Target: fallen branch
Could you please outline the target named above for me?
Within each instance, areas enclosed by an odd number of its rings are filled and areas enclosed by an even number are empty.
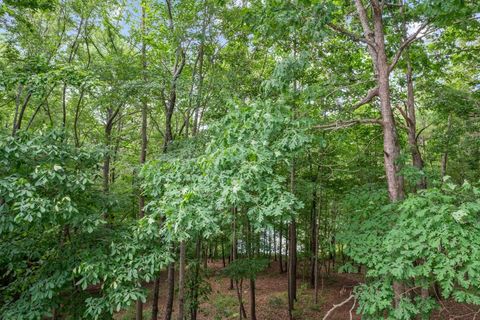
[[[347,299],[342,302],[338,304],[334,304],[333,306],[326,314],[322,319],[322,320],[326,320],[334,310],[344,305],[350,301],[350,300],[355,298],[354,295],[350,295]],[[350,313],[350,319],[352,319],[352,315]],[[356,300],[354,300],[354,303],[356,303]]]
[[[356,119],[354,120],[345,121],[341,122],[337,121],[333,123],[323,125],[319,125],[313,127],[316,129],[325,130],[336,130],[350,127],[359,124],[373,124],[382,125],[382,121],[379,119]]]
[[[349,309],[350,320],[353,320],[353,311],[356,305],[356,298],[354,298],[354,302],[350,310]]]

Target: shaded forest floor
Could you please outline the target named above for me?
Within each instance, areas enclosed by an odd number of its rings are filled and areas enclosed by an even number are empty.
[[[315,304],[314,295],[314,290],[310,289],[306,270],[299,269],[297,300],[294,313],[296,319],[305,320],[322,319],[334,304],[339,304],[349,297],[354,286],[360,283],[363,279],[362,274],[337,274],[323,275],[319,287],[318,304]],[[279,273],[278,262],[272,262],[271,266],[258,277],[256,283],[256,308],[258,320],[288,320],[287,285],[287,273]],[[207,301],[201,304],[198,315],[198,320],[238,319],[238,300],[235,290],[229,290],[230,280],[222,275],[221,271],[223,266],[221,261],[208,262],[209,276],[208,280],[212,289]],[[443,308],[435,312],[431,319],[442,319],[473,320],[478,307],[463,305],[448,301],[442,301]],[[352,319],[362,319],[354,311],[357,306],[351,311],[355,301],[351,300],[333,311],[327,319],[332,320],[349,320],[352,313]],[[159,319],[164,319],[167,296],[167,275],[164,271],[161,275],[161,283],[159,301]],[[128,320],[135,319],[135,306],[133,305],[130,310],[116,314],[115,319],[120,320]],[[243,300],[248,317],[249,309],[249,281],[244,281],[243,290]],[[150,294],[144,306],[144,319],[151,319],[151,313],[152,295]],[[174,303],[174,314],[172,319],[176,319],[177,299]],[[154,283],[147,285],[151,294]]]

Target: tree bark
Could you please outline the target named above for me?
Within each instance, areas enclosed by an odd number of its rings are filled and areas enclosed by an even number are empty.
[[[289,319],[293,320],[294,303],[296,299],[296,281],[297,269],[296,264],[297,254],[296,250],[297,246],[296,239],[296,221],[293,217],[289,226],[289,244],[288,267],[288,303]],[[290,180],[290,192],[294,195],[295,187],[295,166],[296,165],[292,164]]]
[[[239,303],[239,318],[240,320],[247,317],[246,314],[245,307],[244,307],[242,295],[243,291],[243,279],[239,281],[237,280],[235,281],[237,296]]]
[[[191,318],[190,320],[195,320],[197,319],[197,315],[198,295],[198,287],[200,274],[201,244],[200,236],[198,236],[196,243],[196,248],[195,252],[196,258],[196,262],[194,266],[194,271],[195,287],[193,288],[192,299],[193,300],[191,306],[190,310]]]
[[[254,279],[250,279],[250,319],[252,320],[256,320],[256,307],[255,288],[255,281]]]
[[[452,116],[453,115],[449,114],[448,119],[447,132],[446,134],[447,140],[444,151],[442,155],[441,162],[441,176],[442,178],[446,176],[447,174],[448,152],[449,154],[449,141],[452,124]]]
[[[179,281],[178,304],[178,315],[177,319],[180,320],[184,320],[184,314],[185,282],[185,274],[186,254],[185,241],[181,241],[180,244],[179,270]]]
[[[312,197],[311,221],[311,245],[310,274],[310,284],[311,288],[315,288],[315,273],[316,263],[317,241],[317,205],[316,201],[317,196],[316,191],[314,191]]]
[[[232,230],[232,238],[231,242],[232,244],[231,255],[231,259],[230,263],[236,260],[237,258],[237,245],[236,226],[236,222],[237,208],[235,207],[233,207],[232,211],[233,215]],[[234,283],[233,279],[230,279],[230,290],[234,289],[233,288],[233,283]]]
[[[153,320],[157,320],[158,318],[158,310],[159,312],[158,303],[159,298],[160,282],[160,278],[158,277],[154,282],[153,294],[152,303],[151,319]]]
[[[280,273],[284,273],[283,262],[282,250],[283,242],[282,238],[283,224],[280,226],[279,235],[279,259],[278,257],[279,265],[279,269]]]
[[[174,278],[175,266],[173,262],[169,264],[168,269],[168,274],[167,278],[168,286],[168,293],[166,307],[165,320],[171,320],[172,316],[173,309],[174,291]]]
[[[391,106],[391,101],[389,75],[391,71],[388,63],[385,46],[385,38],[382,14],[383,6],[378,0],[371,0],[372,9],[373,30],[370,28],[369,19],[361,0],[355,0],[355,4],[357,11],[364,33],[365,39],[371,43],[367,45],[374,67],[378,90],[382,120],[383,132],[384,158],[384,165],[390,201],[395,202],[404,199],[403,182],[403,177],[398,175],[400,171],[400,165],[398,162],[400,154],[400,150],[395,123]],[[403,289],[400,283],[394,282],[393,287],[395,295],[395,305],[398,305]]]

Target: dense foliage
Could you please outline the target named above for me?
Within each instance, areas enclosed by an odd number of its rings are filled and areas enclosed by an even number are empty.
[[[307,279],[318,301],[320,280],[336,272],[358,273],[363,282],[351,291],[363,319],[427,319],[437,310],[445,310],[444,301],[468,305],[474,315],[480,304],[480,99],[479,59],[480,7],[478,1],[405,0],[401,1],[355,0],[350,1],[196,0],[82,1],[11,0],[0,3],[0,319],[111,319],[128,311],[143,319],[151,308],[151,319],[158,319],[160,276],[167,273],[165,319],[194,320],[212,293],[210,261],[216,259],[238,294],[239,318],[247,316],[242,297],[244,280],[249,281],[250,319],[255,319],[255,283],[266,269],[287,272],[286,317],[298,318],[297,278]]]

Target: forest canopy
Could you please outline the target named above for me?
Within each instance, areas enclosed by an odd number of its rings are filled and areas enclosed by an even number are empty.
[[[104,0],[5,0],[0,3],[0,319],[253,319],[476,319],[480,312],[480,1],[469,0]]]

